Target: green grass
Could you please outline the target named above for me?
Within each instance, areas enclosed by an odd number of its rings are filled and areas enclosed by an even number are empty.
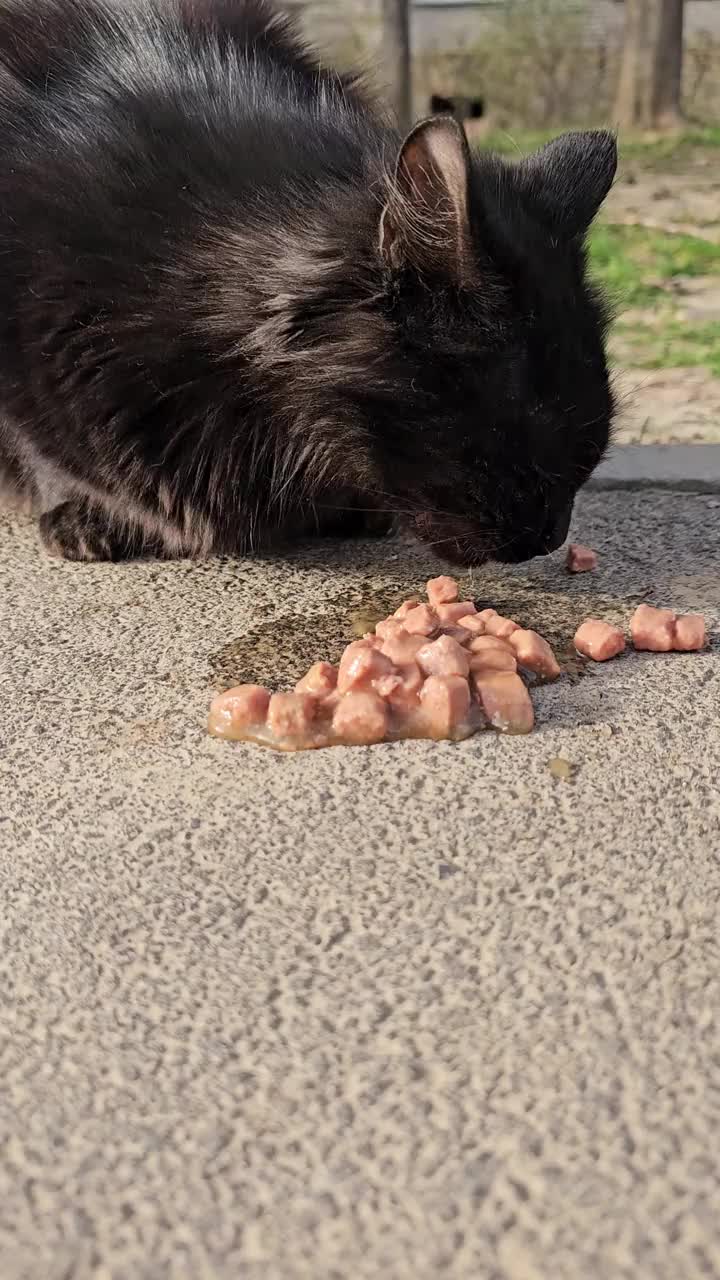
[[[651,168],[671,168],[679,161],[687,163],[695,153],[720,147],[720,126],[690,128],[683,132],[658,135],[622,135],[619,140],[620,165],[627,164]],[[482,142],[482,147],[506,154],[523,155],[543,145],[557,135],[571,128],[588,128],[587,124],[570,125],[541,130],[513,129],[492,131]]]
[[[485,136],[477,145],[484,150],[491,150],[503,154],[521,156],[537,149],[565,130],[560,127],[555,129],[536,131],[523,129],[495,130]]]
[[[620,140],[620,162],[635,163],[642,167],[653,169],[671,169],[679,162],[683,164],[692,159],[694,154],[710,148],[720,147],[720,126],[698,126],[676,134],[671,133],[654,137],[627,137]]]
[[[655,231],[636,226],[621,226],[599,223],[592,228],[589,242],[591,269],[610,294],[617,306],[622,308],[648,306],[668,297],[661,284],[679,276],[720,275],[720,246],[693,236]]]
[[[687,323],[678,313],[678,302],[663,285],[680,276],[717,276],[720,287],[720,247],[693,236],[660,232],[636,226],[629,227],[598,223],[592,230],[589,243],[591,271],[609,293],[618,313],[611,350],[620,354],[623,362],[649,368],[701,366],[720,378],[720,325],[716,323]],[[625,320],[622,313],[629,308],[641,313]],[[641,314],[647,308],[647,319]]]
[[[629,324],[619,321],[616,327],[617,338],[622,345],[623,363],[645,368],[702,367],[720,379],[720,326],[710,323],[699,325],[688,324],[678,319],[669,317],[658,325],[646,325],[641,322]]]

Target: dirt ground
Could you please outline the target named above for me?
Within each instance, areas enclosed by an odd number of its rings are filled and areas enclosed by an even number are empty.
[[[613,353],[619,365],[616,384],[620,403],[618,442],[623,443],[720,443],[720,380],[701,367],[646,369],[633,368],[631,354],[618,334],[612,340]],[[635,224],[665,231],[694,235],[720,245],[720,154],[715,148],[687,157],[669,170],[658,171],[626,163],[606,203],[605,219],[615,224]],[[693,324],[720,324],[720,275],[678,279],[668,286],[680,317]],[[632,311],[639,324],[653,324],[653,309]]]

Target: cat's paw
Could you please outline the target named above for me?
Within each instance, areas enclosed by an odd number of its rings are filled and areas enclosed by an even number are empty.
[[[53,508],[41,516],[39,524],[41,537],[47,550],[50,554],[74,561],[109,561],[121,559],[131,553],[127,538],[123,536],[123,531],[98,507],[82,499],[71,499]]]

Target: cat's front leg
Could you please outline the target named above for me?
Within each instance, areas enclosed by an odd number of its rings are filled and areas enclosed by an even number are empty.
[[[118,561],[144,555],[162,555],[160,543],[150,543],[137,527],[118,519],[91,500],[78,495],[60,503],[42,514],[39,524],[40,532],[44,545],[50,554],[76,561]]]

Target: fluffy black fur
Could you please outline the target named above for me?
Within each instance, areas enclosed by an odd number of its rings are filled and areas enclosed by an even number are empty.
[[[508,164],[492,154],[470,155],[462,128],[446,116],[422,123],[403,141],[356,85],[318,67],[286,22],[256,0],[4,0],[0,13],[0,442],[5,481],[33,502],[47,547],[74,558],[110,558],[144,552],[191,555],[248,551],[307,529],[344,529],[366,511],[399,516],[451,561],[519,560],[552,549],[564,538],[574,496],[606,449],[613,407],[603,348],[604,309],[585,279],[584,234],[615,175],[615,139],[604,133],[566,135],[523,163]]]

